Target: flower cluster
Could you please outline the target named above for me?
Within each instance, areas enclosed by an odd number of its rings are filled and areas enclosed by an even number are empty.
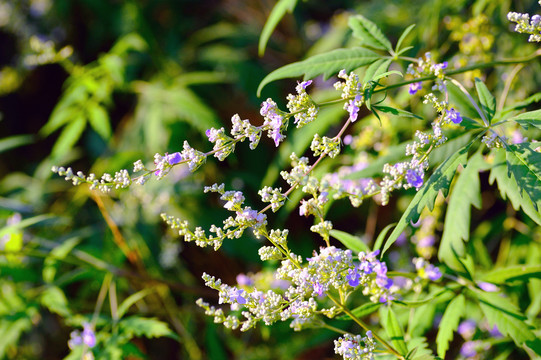
[[[362,94],[362,85],[359,79],[358,75],[353,72],[347,74],[345,70],[341,70],[338,75],[338,78],[345,80],[345,82],[339,81],[334,84],[335,89],[342,91],[341,98],[349,101],[344,104],[344,108],[349,114],[349,121],[354,123],[357,119],[359,110],[362,105],[364,101]]]
[[[277,108],[277,104],[271,99],[269,98],[261,104],[260,114],[264,117],[264,122],[263,127],[268,129],[268,137],[273,139],[277,147],[284,138],[285,140],[285,135],[281,132],[287,128],[287,123],[285,120],[284,113]]]
[[[267,222],[266,215],[260,213],[248,206],[243,206],[245,199],[243,195],[240,191],[224,191],[224,184],[219,185],[215,184],[213,186],[205,187],[204,192],[216,192],[221,195],[220,199],[225,201],[224,208],[235,213],[235,217],[231,216],[223,221],[224,227],[211,226],[210,232],[215,234],[207,236],[206,232],[200,227],[196,227],[194,231],[190,231],[188,222],[165,214],[161,214],[163,220],[173,229],[178,231],[179,236],[183,236],[186,242],[195,241],[197,246],[204,247],[212,245],[216,251],[220,248],[225,238],[240,238],[247,228],[252,228],[255,235],[258,237],[265,232]]]
[[[419,276],[423,279],[428,279],[432,281],[437,281],[442,277],[442,273],[438,268],[431,264],[423,258],[412,258],[412,262],[415,266],[417,272]]]
[[[72,351],[77,347],[81,346],[85,346],[87,349],[84,349],[83,359],[88,360],[94,359],[93,352],[89,351],[88,348],[93,348],[96,344],[96,336],[94,331],[89,323],[84,323],[82,333],[75,329],[70,335],[70,339],[68,342],[68,346]]]
[[[432,59],[431,55],[428,51],[424,56],[424,58],[419,58],[416,64],[412,63],[408,66],[407,74],[411,75],[415,78],[420,78],[433,75],[436,77],[436,83],[432,89],[440,89],[440,91],[444,91],[445,87],[443,80],[444,80],[444,75],[443,71],[448,67],[448,62],[446,61],[442,63],[435,63]],[[409,93],[413,95],[423,88],[421,82],[410,83],[409,89]]]
[[[297,95],[290,94],[286,97],[288,101],[287,106],[290,112],[294,117],[294,122],[298,128],[299,128],[313,121],[317,116],[319,110],[317,106],[306,92],[307,87],[312,84],[312,80],[308,80],[300,83],[296,86]]]
[[[219,292],[219,304],[229,304],[232,311],[241,311],[242,319],[234,315],[225,315],[223,309],[212,306],[200,299],[197,304],[206,310],[206,314],[214,317],[215,321],[233,329],[240,327],[243,332],[251,328],[260,320],[269,325],[277,321],[293,320],[290,326],[296,330],[312,326],[322,325],[318,315],[333,317],[342,311],[336,306],[320,309],[317,300],[337,292],[346,296],[358,289],[373,302],[386,302],[394,298],[391,288],[393,283],[388,277],[386,264],[375,259],[379,252],[361,253],[355,258],[350,250],[342,250],[331,246],[322,249],[303,264],[302,258],[288,251],[284,251],[284,255],[271,251],[269,247],[264,247],[260,253],[267,254],[261,258],[268,259],[269,254],[273,253],[275,259],[281,258],[281,266],[275,271],[276,281],[272,282],[277,288],[263,291],[255,287],[251,279],[240,278],[238,286],[230,286],[207,274],[202,275],[206,285]],[[285,229],[282,233],[275,231],[271,232],[271,237],[278,241],[288,235]],[[287,249],[283,243],[279,246],[283,249]]]
[[[528,41],[531,42],[541,42],[541,15],[533,15],[530,19],[530,15],[526,13],[509,12],[507,15],[508,20],[512,22],[517,23],[514,30],[519,33],[525,33],[530,34]],[[539,3],[541,4],[541,0]]]
[[[373,360],[374,356],[373,351],[375,350],[376,346],[373,336],[371,331],[367,331],[365,338],[358,335],[345,334],[345,335],[334,341],[335,347],[335,353],[342,356],[344,360]]]

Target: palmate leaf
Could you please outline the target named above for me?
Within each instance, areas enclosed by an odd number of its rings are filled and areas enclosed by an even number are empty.
[[[362,48],[352,48],[350,49],[337,49],[326,53],[315,55],[305,60],[286,65],[268,74],[261,82],[256,93],[259,97],[262,89],[269,83],[273,81],[286,78],[297,77],[304,75],[304,79],[313,78],[322,74],[325,79],[338,72],[342,69],[348,71],[369,65],[381,57],[370,50]]]
[[[494,165],[490,173],[489,181],[492,185],[495,179],[501,194],[504,199],[509,199],[514,209],[517,210],[520,208],[534,221],[539,225],[541,225],[541,213],[536,210],[531,200],[522,197],[517,183],[514,178],[514,175],[509,176],[507,166],[505,159],[506,153],[503,149],[493,149],[494,157]]]
[[[475,82],[476,88],[482,109],[485,114],[487,119],[490,123],[496,111],[496,101],[494,96],[490,92],[485,84],[479,79],[475,77]]]
[[[481,209],[481,204],[480,183],[478,174],[480,169],[487,166],[483,160],[482,155],[478,152],[469,160],[464,170],[459,176],[454,186],[455,191],[451,193],[446,213],[443,233],[438,253],[438,258],[452,268],[456,268],[456,261],[452,249],[461,258],[464,254],[464,241],[468,241],[470,232],[471,206]]]
[[[506,158],[508,166],[508,175],[513,175],[518,186],[523,199],[526,200],[526,195],[531,200],[534,207],[537,211],[541,211],[541,153],[535,151],[534,149],[540,146],[536,143],[521,143],[519,144],[509,145],[505,147],[506,151]]]
[[[523,127],[527,127],[529,125],[536,127],[540,129],[541,129],[541,110],[536,110],[534,111],[526,112],[511,118],[510,120],[512,120],[518,123]]]
[[[385,244],[382,252],[382,256],[396,240],[410,222],[415,223],[418,219],[422,210],[427,206],[432,210],[437,196],[440,191],[446,196],[451,182],[456,172],[458,166],[465,163],[467,158],[467,154],[472,142],[471,142],[454,154],[445,161],[436,169],[432,175],[418,191],[391,234]]]
[[[361,40],[363,45],[377,49],[382,50],[392,51],[392,46],[390,42],[376,24],[361,15],[357,15],[349,17],[348,24],[353,32],[353,36]]]
[[[447,307],[440,322],[438,333],[436,339],[438,357],[444,358],[445,354],[449,347],[449,342],[452,340],[454,331],[457,329],[460,318],[463,316],[465,308],[465,298],[463,294],[460,294],[451,301]]]
[[[280,21],[287,12],[292,12],[296,5],[298,0],[279,0],[275,5],[272,10],[262,30],[260,37],[258,46],[258,50],[259,56],[264,55],[265,49],[269,39],[272,33]]]
[[[527,342],[535,340],[536,336],[525,322],[526,317],[519,312],[517,308],[510,300],[495,293],[489,293],[478,290],[473,292],[477,298],[482,311],[492,328],[495,324],[498,329],[503,335],[511,337],[517,345],[522,346]]]

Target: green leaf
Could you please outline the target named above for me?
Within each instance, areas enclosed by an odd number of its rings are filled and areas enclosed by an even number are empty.
[[[537,94],[532,95],[526,99],[517,102],[510,106],[506,107],[502,110],[502,114],[504,114],[508,113],[512,111],[524,109],[525,108],[531,104],[534,103],[541,101],[541,92],[535,93]]]
[[[361,238],[339,230],[331,230],[330,235],[341,242],[343,244],[349,249],[357,253],[360,252],[365,252],[370,251],[368,247]]]
[[[368,302],[356,308],[351,311],[355,317],[359,318],[359,319],[369,315],[373,313],[379,309],[382,304],[383,303],[376,303]],[[345,314],[338,317],[336,318],[339,320],[351,320],[351,317],[349,315]]]
[[[123,333],[130,338],[143,336],[148,338],[161,337],[166,336],[174,339],[178,339],[178,336],[172,332],[167,324],[159,320],[152,318],[143,318],[135,316],[129,317],[119,321],[119,327]]]
[[[186,119],[189,123],[200,131],[204,135],[206,130],[212,127],[219,128],[221,124],[215,112],[207,105],[192,91],[187,88],[175,88],[174,91],[175,95],[171,104],[177,110],[180,117]]]
[[[453,294],[451,292],[451,287],[447,288],[440,288],[430,294],[424,299],[411,301],[405,300],[394,300],[391,302],[412,308],[419,307],[426,304],[431,303],[437,304],[444,301],[448,297],[443,295]],[[456,286],[452,288],[459,287]]]
[[[465,309],[465,299],[464,295],[460,294],[451,301],[447,307],[440,322],[438,333],[436,339],[438,357],[444,358],[449,346],[449,342],[452,340],[454,331],[457,329],[460,318],[463,314]]]
[[[388,308],[387,316],[387,320],[384,327],[388,335],[389,336],[394,347],[401,355],[405,355],[409,352],[406,344],[404,340],[404,334],[401,326],[392,308]]]
[[[445,83],[448,91],[449,97],[449,103],[454,105],[459,111],[463,118],[467,117],[471,119],[479,119],[479,114],[475,108],[466,94],[456,85],[449,81]]]
[[[387,225],[379,234],[374,244],[373,252],[380,249],[387,234],[390,229],[396,225],[396,223],[392,223],[392,224]]]
[[[50,286],[45,289],[40,298],[41,304],[54,313],[58,314],[63,317],[67,317],[71,315],[71,312],[68,306],[68,301],[65,295],[61,289],[55,286]]]
[[[51,157],[58,158],[69,152],[81,136],[86,126],[86,119],[82,116],[75,119],[66,126],[64,128],[56,142],[52,150]]]
[[[438,258],[455,270],[457,266],[452,249],[460,257],[464,256],[465,250],[464,242],[469,241],[471,213],[471,206],[481,209],[481,202],[480,183],[478,173],[485,165],[481,153],[477,152],[468,162],[465,168],[459,176],[454,186],[454,190],[451,192],[445,218],[443,234],[438,252]]]
[[[472,143],[471,142],[450,157],[438,167],[422,187],[418,191],[386,242],[383,249],[382,256],[396,240],[405,229],[410,222],[415,223],[418,219],[422,210],[428,206],[432,211],[436,197],[440,191],[446,196],[451,182],[459,165],[465,163],[468,151]]]
[[[491,327],[496,325],[498,329],[503,335],[511,337],[517,345],[522,346],[526,341],[533,340],[537,337],[531,330],[529,326],[525,323],[526,317],[520,313],[517,307],[507,298],[503,297],[496,293],[487,293],[477,289],[474,293],[478,299],[480,307]]]
[[[390,42],[376,24],[361,15],[357,15],[349,17],[348,24],[353,32],[353,36],[361,40],[362,45],[382,50],[386,50],[392,53],[392,46]]]
[[[343,69],[350,71],[370,64],[376,61],[380,56],[370,50],[362,48],[353,48],[349,49],[337,49],[326,53],[315,55],[305,60],[286,65],[268,74],[261,82],[256,93],[259,97],[262,89],[269,83],[273,81],[286,78],[297,77],[304,75],[304,79],[313,78],[323,74],[325,79],[338,72]]]
[[[12,136],[4,138],[0,140],[0,153],[28,144],[32,143],[34,140],[34,135],[14,135],[16,136]]]
[[[66,124],[70,123],[73,119],[77,117],[81,117],[81,109],[75,106],[62,106],[62,100],[55,108],[52,113],[48,121],[40,130],[40,135],[47,136]]]
[[[518,280],[523,281],[527,281],[531,278],[541,278],[541,265],[517,265],[503,268],[499,268],[489,272],[483,275],[480,280],[493,283],[499,284],[503,284],[507,282]]]
[[[496,111],[496,102],[495,97],[491,94],[486,85],[479,79],[475,77],[475,82],[476,88],[482,109],[485,114],[488,121],[490,122],[493,118]]]
[[[271,35],[274,30],[287,11],[291,14],[296,5],[298,0],[279,0],[275,5],[272,10],[263,28],[259,39],[258,50],[259,56],[263,56],[265,51],[266,46]]]
[[[362,83],[366,84],[367,83],[371,81],[376,77],[383,73],[387,72],[389,66],[392,61],[392,59],[379,59],[371,64],[366,70],[364,76]]]
[[[401,47],[401,46],[403,42],[411,31],[413,30],[416,25],[415,24],[411,24],[413,25],[408,26],[404,32],[401,35],[397,42],[395,52],[398,53],[402,50]]]
[[[507,169],[507,165],[505,158],[506,152],[502,149],[493,149],[494,159],[494,164],[490,174],[489,181],[492,185],[495,179],[501,194],[504,199],[509,199],[514,209],[517,210],[520,208],[534,221],[539,225],[541,225],[541,213],[535,209],[531,199],[524,199],[521,195],[518,185],[512,173],[510,178]]]
[[[118,314],[118,318],[122,318],[129,308],[134,304],[146,296],[154,292],[154,289],[150,288],[146,288],[135,293],[126,298],[120,305],[117,312]]]
[[[25,219],[17,223],[7,226],[4,227],[0,229],[0,238],[14,231],[22,229],[33,225],[40,222],[51,219],[55,216],[52,215],[40,215]]]
[[[94,102],[88,102],[86,108],[88,115],[88,119],[91,126],[102,138],[106,140],[110,138],[112,132],[111,128],[108,114],[104,107]]]
[[[377,105],[373,105],[372,108],[385,113],[389,113],[396,116],[406,117],[422,119],[422,117],[408,111],[388,106]]]
[[[533,150],[540,145],[534,143],[522,143],[518,144],[505,146],[506,152],[506,158],[508,165],[508,177],[512,174],[517,184],[523,200],[531,200],[534,207],[537,211],[541,211],[541,153]]]
[[[512,120],[520,124],[521,126],[526,127],[529,125],[536,127],[540,129],[541,129],[541,110],[534,110],[536,111],[532,111],[520,114],[511,118],[510,120]]]
[[[64,259],[71,251],[81,240],[79,237],[74,237],[64,241],[63,243],[53,249],[47,257],[45,258],[42,272],[43,280],[47,283],[53,282],[57,269],[56,265],[58,261]]]

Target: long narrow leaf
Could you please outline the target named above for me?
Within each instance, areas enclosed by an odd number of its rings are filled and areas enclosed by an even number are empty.
[[[451,192],[444,223],[444,229],[438,253],[438,258],[450,266],[456,268],[452,248],[457,255],[463,257],[465,248],[463,241],[469,241],[471,212],[471,205],[479,209],[481,205],[480,183],[478,174],[480,170],[485,164],[479,151],[469,160],[464,170],[459,176],[454,186],[455,191]]]
[[[338,49],[325,53],[316,55],[305,60],[289,64],[274,71],[267,75],[261,82],[257,91],[258,97],[261,93],[261,90],[269,83],[276,80],[287,78],[304,76],[305,79],[323,75],[325,79],[338,72],[342,69],[348,71],[371,64],[379,58],[377,54],[367,49],[361,48],[353,48],[349,49]]]
[[[462,317],[465,309],[465,299],[464,295],[460,294],[451,301],[447,307],[440,322],[438,333],[436,339],[438,357],[444,358],[449,346],[449,342],[452,340],[454,331],[457,329],[460,317]]]
[[[275,5],[272,10],[262,30],[260,37],[258,46],[258,50],[259,56],[263,56],[265,51],[266,46],[271,35],[274,30],[280,21],[287,12],[292,12],[296,5],[298,0],[279,0]]]

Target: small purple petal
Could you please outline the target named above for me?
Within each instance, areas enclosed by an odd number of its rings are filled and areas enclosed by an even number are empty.
[[[409,184],[417,189],[422,186],[423,182],[423,177],[415,171],[411,169],[408,169],[406,173],[406,179]]]
[[[410,95],[414,95],[416,93],[420,90],[422,89],[422,84],[421,82],[417,82],[415,83],[411,83],[409,86],[409,91]]]
[[[463,120],[459,112],[457,111],[453,108],[451,108],[448,112],[448,114],[447,114],[450,120],[455,124],[460,124],[462,121]]]
[[[175,153],[167,155],[167,160],[170,165],[178,164],[179,163],[183,160],[182,156],[180,152],[175,152]]]

